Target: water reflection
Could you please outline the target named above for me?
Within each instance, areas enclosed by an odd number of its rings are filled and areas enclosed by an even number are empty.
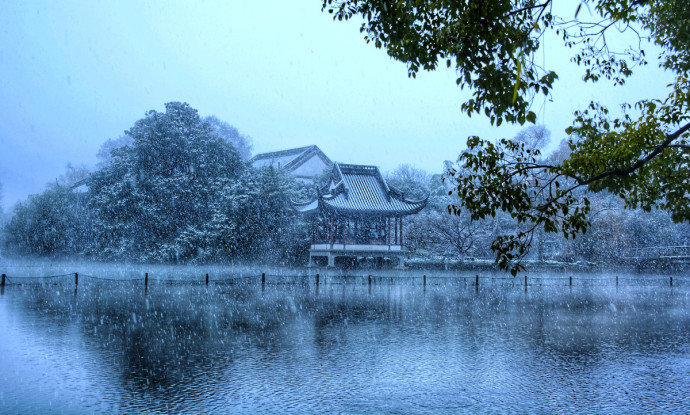
[[[499,284],[474,287],[453,282],[421,284],[417,281],[377,281],[371,286],[332,279],[318,287],[301,279],[268,284],[180,285],[152,284],[145,296],[142,285],[134,282],[80,283],[76,296],[68,286],[10,287],[0,299],[0,367],[0,412],[249,412],[469,412],[684,412],[690,405],[690,319],[688,290],[682,287],[593,287],[534,286],[526,292],[518,286]]]

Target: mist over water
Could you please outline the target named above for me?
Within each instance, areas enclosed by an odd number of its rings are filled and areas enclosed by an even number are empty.
[[[677,277],[670,288],[667,277],[639,276],[615,286],[612,276],[598,282],[577,280],[571,288],[562,280],[536,282],[524,290],[519,279],[488,280],[475,289],[470,280],[430,278],[425,288],[420,279],[375,278],[370,288],[365,277],[353,278],[329,276],[317,287],[313,278],[271,277],[263,287],[258,278],[205,284],[152,282],[145,294],[141,281],[102,281],[85,279],[75,292],[73,283],[6,286],[0,302],[0,413],[121,413],[128,412],[227,413],[284,412],[430,413],[682,413],[690,406],[690,293],[685,279]]]

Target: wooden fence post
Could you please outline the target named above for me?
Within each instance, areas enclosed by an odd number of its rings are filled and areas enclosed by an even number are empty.
[[[78,273],[75,272],[75,289],[78,284]]]
[[[423,275],[423,285],[426,286],[426,283],[427,279],[426,275]]]
[[[209,275],[210,274],[206,273],[205,278],[205,282],[208,287],[209,284]]]
[[[615,279],[616,281],[616,286],[618,286],[618,279],[619,279],[617,274]]]
[[[1,277],[0,286],[3,287],[5,286],[6,278],[6,274],[2,274]]]
[[[370,273],[368,276],[368,285],[371,286],[372,282],[372,277]]]
[[[479,284],[479,278],[478,274],[476,274],[475,281],[475,286],[478,286]]]
[[[263,286],[265,283],[265,273],[262,273],[261,278],[261,282]]]
[[[572,286],[572,276],[569,276],[569,285]]]
[[[148,273],[145,273],[145,287],[149,286],[148,285],[148,279],[149,281]]]
[[[319,278],[320,276],[317,272],[316,277],[316,284],[318,287],[319,283]]]
[[[673,278],[671,275],[670,280],[670,285],[672,288],[673,284]]]

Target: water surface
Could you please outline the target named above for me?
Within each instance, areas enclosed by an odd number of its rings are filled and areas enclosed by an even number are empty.
[[[684,280],[677,278],[672,289],[664,278],[641,278],[616,285],[610,280],[569,285],[566,280],[536,283],[525,290],[520,280],[485,281],[476,289],[469,280],[430,279],[425,288],[420,279],[375,280],[370,288],[366,279],[323,278],[318,288],[312,279],[270,278],[265,287],[256,279],[209,285],[152,281],[146,294],[140,281],[82,281],[76,294],[70,283],[8,286],[0,298],[0,413],[121,413],[125,412],[240,413],[272,412],[317,413],[687,413],[690,403],[690,293]]]

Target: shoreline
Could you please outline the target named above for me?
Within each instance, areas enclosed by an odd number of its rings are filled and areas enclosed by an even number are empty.
[[[508,272],[499,270],[494,262],[487,260],[455,261],[422,260],[415,258],[406,261],[404,271],[393,267],[362,266],[329,269],[325,267],[313,267],[258,263],[227,263],[181,264],[117,262],[111,261],[105,262],[79,258],[56,258],[2,257],[0,261],[0,273],[22,277],[43,277],[51,275],[78,273],[104,276],[121,279],[139,278],[148,272],[152,279],[175,276],[181,279],[201,278],[208,274],[213,278],[222,278],[230,276],[261,276],[261,274],[283,276],[307,276],[319,273],[325,276],[352,276],[381,275],[392,276],[402,274],[406,276],[439,275],[446,273],[456,273],[468,274],[473,273],[497,275],[511,277]],[[685,266],[647,267],[640,268],[634,265],[625,266],[610,264],[572,263],[530,260],[525,262],[526,270],[518,275],[541,273],[563,273],[586,274],[615,273],[630,274],[690,275],[690,267]]]

